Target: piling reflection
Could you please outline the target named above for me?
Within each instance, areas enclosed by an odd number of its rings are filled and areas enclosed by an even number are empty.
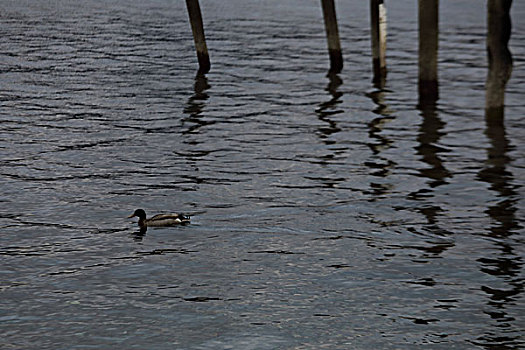
[[[335,73],[330,70],[327,76],[329,81],[325,89],[329,94],[329,100],[318,104],[315,111],[318,119],[323,123],[318,128],[317,134],[322,142],[327,146],[333,145],[338,142],[330,137],[341,131],[341,129],[332,117],[343,112],[343,110],[337,108],[337,105],[341,103],[342,92],[338,91],[338,89],[344,81]],[[337,175],[335,171],[330,171],[330,174],[325,176],[308,176],[309,179],[318,181],[325,187],[332,188],[346,179]],[[336,159],[337,155],[340,150],[336,150],[330,147],[326,147],[328,154],[319,155],[317,162],[324,167]]]
[[[188,115],[182,119],[183,125],[189,123],[194,124],[182,132],[185,134],[196,132],[201,127],[210,124],[210,122],[206,122],[201,119],[200,116],[202,113],[206,100],[208,100],[209,96],[206,92],[211,86],[209,85],[207,77],[203,74],[199,72],[195,77],[194,88],[194,93],[188,100],[184,109],[184,113]]]
[[[417,140],[420,144],[416,148],[417,154],[421,156],[421,160],[430,166],[427,168],[419,169],[420,175],[429,179],[429,183],[430,187],[436,187],[447,183],[446,178],[451,177],[450,173],[444,166],[439,154],[448,151],[437,145],[440,139],[445,133],[441,131],[446,124],[439,118],[437,111],[435,102],[426,101],[425,103],[420,103],[419,107],[423,120],[420,127]]]
[[[319,120],[327,125],[323,127],[319,127],[320,136],[324,143],[328,145],[335,143],[335,141],[328,139],[331,135],[340,131],[341,131],[336,122],[330,118],[331,116],[342,113],[342,110],[334,108],[341,103],[342,92],[338,91],[339,86],[341,86],[343,82],[337,73],[329,72],[327,76],[329,78],[329,82],[325,90],[331,95],[330,100],[320,103],[316,111]]]
[[[379,116],[368,123],[368,133],[370,140],[367,145],[375,156],[364,164],[371,169],[370,175],[386,178],[390,173],[390,170],[398,163],[381,155],[383,151],[390,148],[393,143],[391,139],[382,134],[385,125],[394,119],[388,107],[385,102],[386,91],[384,90],[385,80],[383,75],[383,79],[374,82],[375,90],[366,95],[376,104],[376,108],[372,111]],[[374,201],[382,195],[390,192],[392,185],[384,183],[370,182],[371,194],[370,201]]]
[[[390,148],[393,142],[391,139],[381,134],[385,124],[394,119],[391,115],[387,105],[385,103],[385,90],[377,90],[366,94],[378,106],[372,111],[379,116],[368,123],[369,133],[369,137],[374,141],[367,144],[375,156],[377,155],[386,149]]]
[[[421,123],[417,140],[420,144],[415,148],[417,154],[421,157],[421,161],[427,165],[424,168],[418,169],[420,176],[429,179],[428,184],[431,189],[425,188],[421,188],[408,194],[407,198],[411,200],[423,201],[427,203],[418,206],[416,210],[425,217],[427,223],[424,228],[433,234],[443,236],[451,233],[439,225],[439,218],[443,212],[442,208],[432,202],[434,188],[449,183],[445,180],[453,175],[447,170],[438,154],[448,151],[438,145],[441,138],[445,133],[441,131],[446,124],[439,117],[437,109],[437,99],[420,99],[418,108],[423,119]]]
[[[486,134],[490,142],[490,146],[487,151],[487,166],[478,173],[479,178],[490,185],[490,189],[496,192],[502,200],[492,206],[489,206],[486,212],[494,221],[496,225],[491,226],[491,235],[495,238],[508,237],[521,227],[516,219],[515,213],[517,212],[516,204],[519,195],[516,190],[517,186],[514,182],[513,174],[507,169],[507,165],[510,159],[507,154],[512,148],[506,136],[503,118],[503,112],[498,110],[487,110],[486,115]]]
[[[487,208],[485,212],[491,217],[492,223],[488,233],[496,249],[494,256],[486,256],[478,260],[481,265],[481,271],[498,279],[497,285],[491,286],[483,285],[482,289],[488,296],[486,313],[490,316],[494,323],[493,332],[487,333],[478,338],[479,344],[488,348],[495,343],[508,345],[509,349],[519,344],[519,328],[516,324],[516,320],[512,315],[515,304],[524,290],[524,284],[520,277],[523,264],[523,259],[516,250],[511,236],[517,234],[522,227],[516,217],[517,203],[519,196],[513,174],[506,168],[510,160],[508,153],[512,148],[506,135],[503,119],[503,109],[486,109],[486,134],[490,142],[487,152],[486,167],[478,173],[479,179],[489,184],[491,189],[501,199]]]

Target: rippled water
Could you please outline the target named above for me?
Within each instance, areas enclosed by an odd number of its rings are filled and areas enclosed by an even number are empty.
[[[212,65],[209,75],[195,78],[196,60],[184,1],[140,1],[77,2],[65,1],[3,1],[0,16],[0,192],[0,320],[2,349],[176,349],[301,349],[458,348],[513,349],[525,347],[524,261],[524,151],[525,34],[523,2],[513,2],[514,27],[510,44],[514,57],[514,72],[507,88],[505,126],[488,127],[483,115],[486,68],[484,2],[441,1],[440,66],[440,98],[436,108],[417,109],[417,10],[412,0],[389,2],[388,78],[384,90],[372,87],[367,2],[337,2],[345,65],[341,75],[327,77],[328,61],[320,6],[317,1],[201,1]],[[175,210],[192,214],[192,225],[148,230],[144,236],[127,216],[139,206],[151,214]]]

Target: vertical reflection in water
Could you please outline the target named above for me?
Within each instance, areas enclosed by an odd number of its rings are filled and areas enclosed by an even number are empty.
[[[182,133],[185,134],[196,132],[202,126],[210,124],[210,122],[206,122],[201,120],[200,115],[201,114],[206,101],[210,96],[205,92],[211,87],[208,83],[207,77],[201,73],[197,73],[195,78],[194,89],[194,94],[189,98],[185,108],[184,109],[184,113],[189,115],[182,119],[183,125],[188,122],[194,124]]]
[[[142,241],[145,235],[146,235],[147,229],[146,227],[140,227],[139,230],[132,233],[129,235],[137,242],[138,242]]]
[[[479,179],[489,184],[491,190],[495,191],[501,200],[487,208],[486,212],[493,221],[489,233],[490,237],[499,251],[496,256],[483,257],[478,260],[482,265],[481,271],[485,273],[496,277],[505,286],[482,286],[482,290],[489,295],[488,308],[485,312],[496,322],[494,331],[479,337],[480,345],[505,344],[510,348],[519,344],[519,326],[513,326],[513,321],[516,325],[516,319],[508,314],[507,309],[511,309],[524,289],[524,282],[520,277],[523,264],[523,259],[513,246],[512,240],[507,239],[519,231],[522,227],[516,218],[516,203],[519,197],[512,173],[505,168],[510,159],[507,155],[511,148],[504,129],[503,110],[486,110],[486,133],[490,142],[490,146],[487,151],[486,167],[478,173]]]
[[[447,183],[445,179],[452,176],[450,172],[444,166],[438,154],[447,151],[437,145],[440,139],[444,134],[442,130],[445,124],[439,117],[436,106],[437,99],[432,100],[426,99],[421,99],[418,108],[421,113],[423,120],[420,127],[417,139],[419,145],[415,148],[422,161],[429,166],[419,170],[421,176],[429,179],[428,184],[432,189]],[[438,218],[443,211],[442,207],[432,204],[429,200],[426,204],[418,206],[418,211],[426,218],[427,222],[426,229],[433,233],[441,235],[451,233],[438,226]],[[409,194],[407,198],[415,200],[429,199],[433,197],[432,191],[426,188],[422,188]]]
[[[390,114],[388,107],[384,102],[385,96],[385,92],[384,87],[386,80],[383,74],[380,79],[374,81],[375,91],[366,94],[377,106],[372,112],[379,116],[368,123],[369,130],[368,134],[371,141],[367,145],[374,154],[373,160],[365,162],[365,165],[371,168],[371,175],[386,178],[390,173],[390,169],[394,167],[397,163],[380,155],[381,152],[391,147],[393,141],[381,134],[385,124],[394,119]],[[390,184],[371,182],[371,194],[370,201],[374,201],[381,196],[389,192],[392,187]]]
[[[490,184],[491,190],[495,191],[503,199],[493,206],[489,207],[486,211],[497,224],[491,227],[491,235],[496,238],[505,237],[511,235],[513,231],[521,227],[516,220],[515,213],[517,209],[515,205],[518,195],[516,189],[516,185],[511,185],[514,180],[512,173],[506,169],[506,165],[510,160],[506,153],[512,149],[506,136],[503,120],[503,116],[497,111],[495,112],[489,109],[486,114],[486,134],[490,141],[490,146],[488,150],[487,167],[480,171],[478,175],[481,180]]]
[[[330,162],[335,160],[338,154],[344,152],[341,148],[337,146],[337,141],[331,138],[332,135],[341,131],[336,122],[331,117],[344,111],[335,107],[342,102],[340,99],[344,94],[337,89],[342,85],[343,81],[336,73],[330,71],[327,75],[329,81],[325,91],[329,92],[330,98],[328,101],[319,103],[315,111],[317,117],[322,123],[318,128],[318,135],[323,143],[327,146],[326,149],[331,153],[319,155],[318,160],[319,164],[326,167]],[[336,170],[331,168],[326,168],[330,170],[330,175],[310,178],[320,181],[324,187],[332,188],[345,179],[338,175]],[[329,147],[332,145],[336,145],[335,147]]]
[[[422,156],[422,161],[428,164],[431,167],[418,170],[422,176],[432,180],[428,183],[432,187],[436,187],[447,183],[444,179],[451,176],[450,172],[445,168],[438,154],[447,151],[437,145],[440,139],[445,134],[441,131],[446,124],[439,118],[436,108],[435,102],[431,103],[420,104],[419,106],[423,120],[417,140],[420,144],[416,148],[418,155]]]
[[[342,101],[339,99],[342,97],[343,93],[337,90],[339,86],[341,86],[343,82],[341,78],[335,73],[329,72],[327,76],[329,78],[329,82],[325,90],[332,96],[330,100],[319,104],[316,112],[319,120],[327,124],[325,127],[319,127],[321,138],[324,143],[328,145],[336,143],[335,141],[329,140],[329,136],[342,130],[336,125],[338,124],[329,117],[343,112],[333,108]]]
[[[199,72],[195,78],[194,89],[194,93],[188,100],[183,112],[188,115],[182,119],[182,124],[183,130],[180,134],[188,136],[183,139],[184,143],[191,145],[192,152],[177,153],[179,156],[186,157],[186,159],[192,163],[195,161],[195,158],[207,155],[209,151],[201,151],[195,150],[196,146],[202,142],[197,137],[193,137],[189,135],[200,133],[199,130],[202,126],[213,124],[213,122],[203,120],[201,115],[206,101],[209,97],[205,90],[211,88],[205,75]],[[193,184],[201,184],[203,180],[194,173],[190,175],[188,173],[186,176]],[[185,124],[190,122],[190,126],[184,130]],[[198,170],[198,166],[195,166],[194,170]],[[180,151],[175,150],[176,153]]]

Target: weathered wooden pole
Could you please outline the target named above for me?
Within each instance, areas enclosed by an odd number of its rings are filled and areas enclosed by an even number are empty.
[[[342,70],[343,66],[343,61],[338,30],[335,6],[334,0],[321,0],[326,33],[327,37],[328,44],[328,48],[330,60],[330,72],[334,73],[338,73]]]
[[[203,24],[201,12],[198,0],[186,0],[187,8],[193,34],[197,56],[199,64],[199,72],[203,73],[207,73],[210,69],[210,62],[204,34]]]
[[[386,65],[386,29],[387,25],[386,18],[386,8],[383,0],[370,0],[371,20],[371,42],[372,48],[373,70],[373,82],[382,86],[386,77],[387,70]]]
[[[488,73],[486,83],[486,103],[485,108],[487,117],[491,116],[496,117],[499,115],[503,119],[505,86],[511,75],[512,69],[512,56],[508,48],[508,44],[511,33],[511,26],[510,11],[512,0],[488,0],[487,11],[487,24],[488,28],[487,35]]]
[[[437,101],[439,96],[438,85],[438,71],[437,67],[438,47],[438,26],[439,0],[419,0],[419,13],[418,17],[419,21],[419,75],[418,84],[420,101]]]

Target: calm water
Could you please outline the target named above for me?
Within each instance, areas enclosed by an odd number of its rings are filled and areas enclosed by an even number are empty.
[[[484,119],[485,41],[485,2],[442,0],[440,44],[440,99],[435,109],[417,110],[417,23],[415,1],[402,0],[389,3],[389,75],[383,91],[372,87],[367,1],[339,1],[337,5],[346,67],[339,76],[328,77],[326,44],[319,1],[201,1],[213,71],[195,80],[196,62],[184,1],[129,1],[83,2],[65,1],[2,1],[0,15],[0,259],[0,340],[2,349],[419,349],[424,345],[439,349],[525,349],[524,255],[525,95],[525,32],[525,2],[513,1],[514,30],[510,44],[515,59],[513,76],[508,86],[505,126],[488,129]],[[125,217],[140,206],[150,214],[178,210],[194,215],[190,226],[154,229],[141,236],[135,222]]]

